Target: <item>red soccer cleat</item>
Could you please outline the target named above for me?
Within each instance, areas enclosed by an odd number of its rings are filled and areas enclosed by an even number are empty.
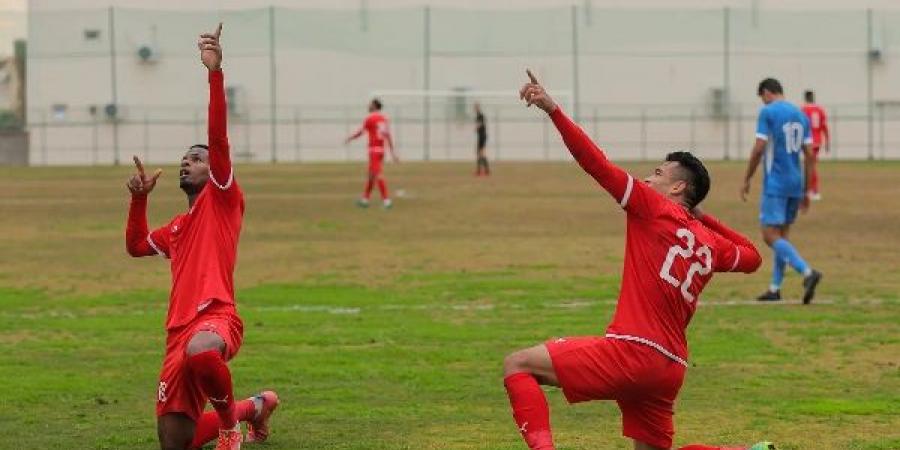
[[[219,436],[215,450],[240,450],[243,437],[238,424],[234,429],[226,430],[219,430]]]
[[[264,442],[268,437],[269,433],[268,424],[268,420],[271,415],[279,405],[279,400],[277,394],[273,391],[264,391],[252,398],[253,401],[261,400],[262,404],[260,409],[253,420],[248,421],[248,430],[246,438],[246,442]]]

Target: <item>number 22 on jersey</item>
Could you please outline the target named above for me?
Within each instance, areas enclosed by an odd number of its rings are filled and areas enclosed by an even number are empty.
[[[694,295],[689,292],[694,276],[698,275],[703,276],[708,275],[712,270],[712,256],[709,247],[705,245],[695,249],[696,243],[694,234],[689,230],[685,228],[681,228],[676,231],[676,236],[680,239],[684,241],[684,246],[674,245],[669,249],[668,253],[659,273],[660,277],[674,287],[680,287],[680,291],[684,300],[690,303],[696,300]],[[683,280],[679,280],[672,274],[671,269],[676,257],[680,257],[684,259],[689,259],[695,256],[700,260],[691,263]]]

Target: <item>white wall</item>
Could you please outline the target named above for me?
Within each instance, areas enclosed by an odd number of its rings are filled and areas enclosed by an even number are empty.
[[[866,98],[866,5],[894,11],[874,15],[875,42],[884,49],[884,61],[872,67],[875,100],[900,100],[900,66],[900,11],[895,2],[869,2],[815,1],[816,9],[834,9],[828,13],[796,11],[813,1],[680,1],[688,9],[672,10],[673,1],[629,1],[630,10],[600,10],[627,2],[591,0],[592,16],[579,15],[579,95],[583,122],[618,157],[652,157],[673,147],[690,147],[709,157],[725,154],[723,122],[708,117],[710,90],[724,85],[722,5],[742,8],[731,11],[730,95],[747,120],[732,120],[728,131],[731,156],[748,147],[757,103],[755,88],[760,79],[774,75],[784,83],[789,98],[798,100],[803,89],[815,88],[821,101],[843,118],[838,131],[842,157],[863,157],[867,155]],[[227,84],[241,88],[240,114],[231,118],[232,141],[238,151],[266,161],[271,151],[268,9],[244,10],[269,4],[327,6],[338,12],[279,9],[276,17],[277,155],[279,160],[361,157],[361,152],[338,147],[338,142],[362,118],[369,93],[380,89],[424,89],[422,15],[421,0],[368,1],[368,14],[359,14],[360,1],[198,1],[183,11],[183,2],[159,0],[154,5],[177,13],[116,9],[117,93],[123,121],[119,126],[119,155],[147,152],[153,161],[174,161],[187,145],[204,139],[205,78],[193,45],[196,36],[220,19],[226,22],[223,38]],[[112,161],[113,129],[103,115],[91,116],[88,108],[112,103],[107,10],[71,11],[76,7],[143,7],[146,2],[86,0],[60,1],[32,0],[28,78],[29,120],[32,126],[32,161],[52,163],[104,163]],[[532,67],[551,90],[573,90],[570,9],[549,7],[586,4],[582,1],[467,2],[446,0],[426,2],[436,7],[486,5],[496,11],[435,9],[431,24],[430,89],[447,89],[464,86],[479,90],[515,90],[523,81],[523,67]],[[505,158],[563,158],[565,154],[539,117],[519,107],[512,95],[508,100],[493,99],[487,104],[492,151]],[[397,97],[385,100],[408,159],[424,154],[421,100],[405,104]],[[451,159],[470,158],[473,137],[469,127],[453,122],[434,121],[431,128],[432,156]],[[157,48],[160,57],[152,64],[140,63],[135,50],[147,42]],[[888,156],[900,157],[900,135],[885,126]],[[90,43],[83,38],[85,28],[101,29],[101,38]],[[54,103],[68,106],[65,117],[58,120],[51,114]],[[440,101],[435,100],[433,115],[440,115]],[[361,30],[363,16],[370,21],[367,30]],[[540,9],[512,10],[526,4]]]

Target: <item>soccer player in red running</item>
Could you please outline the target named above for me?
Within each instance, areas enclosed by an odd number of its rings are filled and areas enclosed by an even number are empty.
[[[181,161],[179,178],[180,186],[187,196],[189,211],[173,218],[167,225],[149,232],[146,214],[148,195],[154,188],[162,171],[147,177],[140,159],[134,157],[138,172],[126,183],[131,195],[126,235],[127,252],[134,257],[158,255],[171,260],[172,285],[166,322],[166,349],[157,392],[158,436],[162,450],[197,449],[218,435],[217,450],[239,450],[242,439],[239,421],[248,421],[247,441],[264,441],[268,436],[268,419],[279,403],[275,392],[267,391],[244,401],[234,402],[231,376],[227,363],[238,351],[242,341],[243,326],[235,307],[233,276],[238,241],[244,209],[243,193],[233,174],[227,137],[226,106],[219,39],[222,27],[220,23],[214,34],[202,34],[198,43],[202,62],[208,69],[210,91],[207,145],[192,145]],[[215,411],[202,413],[208,398]]]
[[[810,200],[821,200],[821,195],[819,189],[819,178],[817,169],[820,149],[824,148],[826,152],[830,152],[830,137],[827,122],[827,116],[825,110],[819,104],[815,103],[815,94],[811,89],[804,92],[805,103],[801,109],[809,120],[811,129],[813,161],[812,173],[809,185],[808,193]]]
[[[377,183],[382,199],[384,208],[389,209],[392,205],[383,174],[383,163],[386,143],[394,162],[398,162],[388,124],[388,118],[381,112],[382,102],[376,98],[371,101],[368,107],[369,113],[361,127],[345,140],[345,145],[366,133],[368,137],[368,154],[369,160],[367,181],[363,195],[357,202],[359,206],[364,208],[369,206],[372,188]]]
[[[604,336],[559,338],[509,354],[504,361],[504,382],[517,427],[531,450],[554,450],[548,405],[540,384],[561,387],[567,400],[572,403],[594,400],[616,400],[622,413],[623,435],[634,440],[635,449],[668,449],[672,446],[674,402],[684,379],[688,358],[685,331],[695,310],[701,291],[715,272],[753,272],[761,265],[761,258],[752,242],[709,215],[699,212],[698,205],[709,191],[710,179],[702,163],[689,152],[674,152],[646,178],[638,180],[608,160],[602,151],[578,125],[565,115],[528,70],[530,81],[521,88],[520,96],[529,106],[535,105],[548,114],[579,165],[601,185],[625,211],[627,224],[625,257],[620,294],[613,319]],[[691,449],[716,449],[720,448],[694,445]],[[758,448],[769,448],[769,443],[761,443]]]

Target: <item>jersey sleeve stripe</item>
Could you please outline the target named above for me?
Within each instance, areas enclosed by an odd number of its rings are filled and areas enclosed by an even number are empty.
[[[736,245],[735,246],[735,250],[736,250],[734,263],[729,271],[734,271],[738,265],[738,264],[740,260],[740,247]]]
[[[626,189],[620,202],[621,207],[624,208],[626,207],[630,198],[633,189],[634,179],[629,173]]]
[[[215,178],[213,171],[210,171],[210,179],[216,187],[217,187],[221,190],[225,190],[229,189],[233,182],[233,167],[229,174],[227,181],[224,185],[220,184]]]
[[[769,138],[768,135],[761,133],[756,133],[756,138],[766,141],[768,141]]]
[[[168,258],[168,254],[167,256],[157,245],[153,240],[151,236],[148,234],[146,239],[148,243],[156,252],[159,256],[164,256],[162,257]]]

